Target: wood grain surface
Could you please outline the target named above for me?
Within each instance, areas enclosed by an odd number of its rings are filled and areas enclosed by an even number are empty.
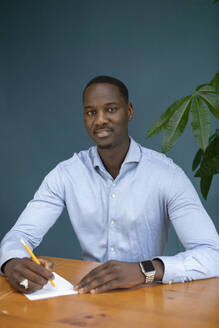
[[[77,295],[71,295],[35,301],[28,300],[24,295],[12,290],[6,278],[1,276],[0,279],[0,327],[3,328],[41,328],[52,327],[56,328],[81,327],[90,327],[119,328],[123,327],[142,328],[164,328],[168,327],[199,328],[215,328],[219,327],[219,278],[209,279],[180,284],[163,285],[159,284],[126,290],[116,290],[103,294],[93,295],[89,294]],[[55,263],[55,267],[54,271],[61,275],[73,284],[75,284],[90,270],[99,264],[95,263],[68,259],[54,258],[49,258]]]

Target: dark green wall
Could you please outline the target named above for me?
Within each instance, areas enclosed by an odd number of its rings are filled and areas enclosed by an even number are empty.
[[[0,240],[11,227],[26,204],[32,197],[46,173],[62,160],[69,158],[76,151],[88,148],[91,144],[83,127],[81,95],[82,88],[89,79],[98,74],[106,74],[115,76],[127,83],[135,109],[135,118],[130,127],[130,134],[143,145],[160,151],[161,134],[146,141],[145,133],[152,124],[173,101],[193,91],[198,84],[208,82],[216,72],[219,58],[219,4],[213,4],[213,0],[156,1],[138,0],[84,1],[62,0],[6,0],[0,2],[1,41],[0,46],[0,129],[1,133],[0,144],[1,149],[0,172],[1,189],[0,194]],[[38,253],[45,255],[80,258],[80,250],[68,220],[67,213],[64,213],[55,226],[51,229],[38,249]],[[199,192],[199,180],[192,177],[191,164],[197,147],[190,126],[169,155],[186,171]],[[217,176],[214,181],[207,202],[202,201],[219,229],[219,201],[218,193],[219,181]],[[172,254],[181,247],[172,231],[166,253]],[[214,120],[212,130],[217,126]]]

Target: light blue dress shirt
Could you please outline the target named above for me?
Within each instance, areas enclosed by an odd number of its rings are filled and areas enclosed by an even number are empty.
[[[95,146],[75,154],[70,159],[60,163],[46,176],[34,197],[28,204],[14,226],[6,235],[2,241],[0,251],[0,266],[9,259],[15,257],[26,257],[26,251],[20,243],[21,237],[32,249],[38,246],[45,234],[56,221],[66,206],[74,230],[80,243],[83,260],[104,262],[113,259],[124,261],[134,262],[157,258],[163,261],[165,269],[163,283],[174,282],[181,282],[219,276],[219,237],[211,220],[202,205],[191,183],[182,170],[163,154],[154,151],[143,147],[131,139],[130,147],[119,173],[115,181],[105,168]],[[173,256],[162,256],[167,240],[170,221],[172,223],[180,240],[186,251]]]

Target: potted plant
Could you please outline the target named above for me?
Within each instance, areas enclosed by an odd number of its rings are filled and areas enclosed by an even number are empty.
[[[206,84],[199,85],[193,93],[176,101],[171,105],[168,108],[152,126],[147,133],[146,137],[149,138],[155,134],[163,130],[164,132],[162,143],[162,152],[166,153],[168,151],[173,147],[178,139],[182,134],[188,122],[190,115],[190,120],[195,138],[200,148],[196,154],[193,161],[192,169],[197,171],[195,172],[195,176],[200,178],[200,186],[203,197],[206,199],[209,191],[213,176],[219,172],[219,131],[217,128],[214,134],[210,137],[210,119],[209,112],[217,119],[219,119],[219,71],[210,82]]]

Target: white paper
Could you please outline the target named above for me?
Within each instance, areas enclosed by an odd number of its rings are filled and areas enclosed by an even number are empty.
[[[68,281],[59,275],[57,273],[53,272],[55,279],[53,280],[55,284],[54,288],[49,281],[42,289],[37,291],[30,294],[23,294],[30,300],[36,300],[54,297],[66,295],[77,294],[79,293],[73,289],[74,286]]]

